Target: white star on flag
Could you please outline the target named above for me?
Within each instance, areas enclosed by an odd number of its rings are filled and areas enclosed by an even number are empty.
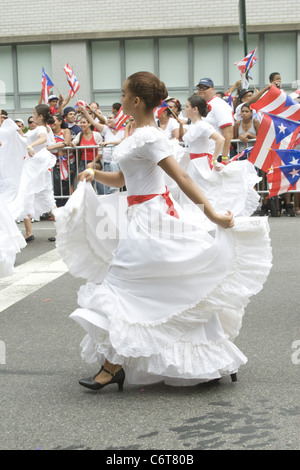
[[[293,169],[291,173],[290,171],[289,173],[292,177],[293,178],[297,176],[298,176],[298,174],[300,170]]]
[[[294,165],[298,164],[299,160],[300,159],[296,159],[294,156],[291,162],[288,163]]]
[[[284,126],[283,123],[279,126],[278,125],[278,129],[281,131],[279,132],[285,134],[285,129],[288,128]]]

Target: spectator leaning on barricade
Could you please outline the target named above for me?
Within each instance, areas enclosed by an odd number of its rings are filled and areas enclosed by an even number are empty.
[[[76,111],[74,107],[66,107],[63,112],[63,115],[67,128],[69,128],[71,132],[71,136],[73,140],[74,139],[76,135],[82,131],[81,127],[76,124]]]
[[[125,137],[125,126],[118,130],[115,127],[115,120],[116,115],[112,112],[107,118],[107,125],[95,121],[89,113],[88,110],[81,106],[78,108],[82,114],[101,134],[103,138],[103,142],[99,145],[103,146],[102,155],[103,170],[108,172],[112,171],[116,171],[119,169],[112,162],[112,155],[114,150],[114,146],[118,145]],[[104,186],[105,195],[115,191],[117,189],[108,186]]]
[[[100,160],[100,153],[98,148],[88,148],[89,147],[99,146],[103,139],[100,133],[94,131],[94,127],[84,115],[80,119],[80,124],[82,131],[76,135],[72,142],[72,146],[81,147],[87,147],[87,148],[79,149],[78,154],[77,160],[77,164],[78,172],[82,172],[86,168],[87,164],[95,162]]]
[[[71,194],[70,187],[74,180],[76,169],[74,156],[72,154],[68,164],[68,154],[64,147],[71,147],[71,133],[64,123],[63,116],[58,113],[53,115],[54,122],[51,126],[54,135],[55,143],[47,147],[50,152],[56,156],[56,164],[53,169],[54,190],[54,194],[56,201],[56,206],[61,207],[67,202],[67,198],[59,198],[56,196],[69,195]],[[61,158],[64,158],[66,172],[62,174],[61,169]]]
[[[208,115],[205,119],[218,132],[225,138],[222,154],[222,161],[228,162],[231,143],[233,136],[233,129],[234,121],[232,113],[232,108],[222,99],[216,96],[215,95],[215,90],[213,81],[209,78],[201,78],[197,85],[198,95],[205,99],[210,106],[211,109]],[[210,153],[213,155],[215,143],[212,139],[210,143]]]
[[[234,139],[238,139],[242,142],[238,144],[238,154],[248,147],[255,145],[253,142],[249,143],[249,140],[256,139],[260,123],[258,119],[253,119],[253,112],[250,108],[249,103],[243,103],[240,111],[241,115],[241,120],[235,122],[234,129]]]

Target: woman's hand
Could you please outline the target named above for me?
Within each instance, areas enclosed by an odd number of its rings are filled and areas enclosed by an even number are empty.
[[[78,179],[79,181],[83,181],[84,179],[88,182],[93,182],[94,178],[94,171],[90,169],[87,169],[82,172],[78,174]]]
[[[34,151],[32,147],[27,147],[27,152],[29,157],[32,158],[34,155]]]
[[[223,228],[230,228],[234,226],[234,219],[233,214],[229,211],[227,211],[227,213],[223,215],[219,214],[217,214],[217,216],[215,219],[215,223]]]

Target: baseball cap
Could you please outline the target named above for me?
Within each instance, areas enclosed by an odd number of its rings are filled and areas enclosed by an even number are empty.
[[[203,86],[212,87],[213,89],[214,85],[214,82],[209,78],[201,78],[199,82],[196,86],[205,85]]]
[[[24,126],[24,121],[20,118],[19,118],[15,119],[16,124],[18,122],[21,122]]]
[[[249,93],[249,92],[253,94],[254,92],[254,90],[250,89],[242,89],[239,94],[240,99],[242,99],[245,95],[245,94]]]
[[[59,98],[55,95],[50,95],[48,98],[48,102],[52,101],[53,100],[58,100]]]
[[[70,112],[76,112],[74,107],[66,107],[63,112],[63,116],[65,116]]]

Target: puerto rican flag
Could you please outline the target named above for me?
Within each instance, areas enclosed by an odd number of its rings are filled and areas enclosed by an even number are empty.
[[[272,152],[272,149],[276,150],[281,149],[293,149],[300,129],[300,122],[293,121],[269,114],[264,114],[258,132],[255,144],[248,159],[248,161],[257,167],[268,173],[271,167],[276,167],[281,165],[281,161],[280,157]]]
[[[71,97],[74,97],[77,91],[79,90],[80,86],[78,81],[76,77],[72,68],[67,64],[64,66],[64,70],[65,72],[67,77],[67,81],[70,87],[70,89],[68,93]]]
[[[269,197],[275,196],[279,194],[283,194],[289,191],[294,190],[300,190],[300,165],[299,164],[295,165],[286,165],[273,168],[267,175],[267,179],[269,184]]]
[[[237,65],[241,73],[241,75],[245,74],[247,75],[252,79],[251,75],[249,73],[250,70],[257,61],[257,59],[255,56],[256,48],[251,52],[243,59],[239,61],[234,63],[234,65]]]
[[[49,91],[54,85],[50,78],[49,77],[46,73],[44,67],[42,67],[42,97],[45,104],[48,104]]]
[[[67,157],[61,156],[60,157],[60,174],[61,180],[65,180],[67,179],[69,175],[68,168]]]
[[[83,100],[79,100],[74,107],[77,108],[78,106],[82,106],[86,108],[87,108],[88,104],[87,102]]]
[[[300,103],[295,101],[288,95],[284,91],[279,89],[273,85],[258,101],[250,105],[250,108],[258,112],[269,113],[273,115],[279,115],[280,117],[290,119],[296,121],[300,121]]]
[[[154,112],[154,116],[159,118],[162,112],[163,112],[168,108],[168,104],[164,101],[161,101],[161,104],[157,107],[155,108],[153,112]]]
[[[128,115],[126,115],[123,113],[122,106],[121,107],[115,118],[115,126],[116,130],[119,130],[125,125],[126,121],[131,117]]]
[[[253,148],[253,146],[251,147],[245,148],[243,151],[236,155],[232,158],[231,157],[230,162],[236,161],[239,160],[243,160],[248,159],[249,155]]]

